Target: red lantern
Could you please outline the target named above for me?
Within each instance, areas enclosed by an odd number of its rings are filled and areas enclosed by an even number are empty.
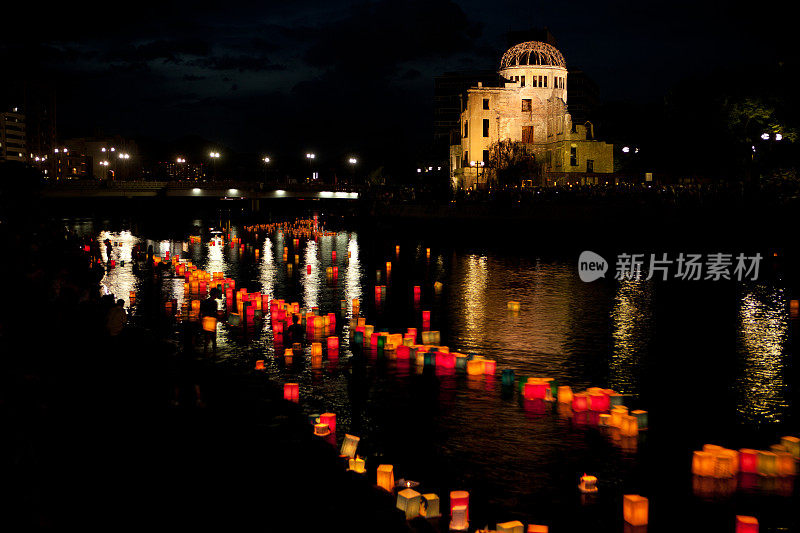
[[[331,257],[332,261],[336,261],[337,256],[336,251],[332,251],[331,253]]]
[[[299,383],[284,383],[284,399],[291,401],[299,401]]]
[[[409,359],[410,355],[410,349],[408,346],[402,345],[396,348],[396,358],[399,360],[405,360]]]
[[[331,432],[335,434],[336,428],[336,413],[325,413],[320,415],[319,419],[321,424],[327,424]]]
[[[410,337],[413,342],[416,343],[417,333],[417,329],[415,328],[408,328],[406,336]]]
[[[450,496],[450,500],[451,516],[454,507],[459,506],[466,506],[466,519],[468,522],[469,492],[467,491],[451,491]]]
[[[264,360],[257,360],[255,366],[255,370],[265,370]]]
[[[338,278],[338,268],[339,267],[335,266],[333,267],[332,268],[333,276],[334,278]]]
[[[284,331],[284,323],[279,321],[273,323],[273,331],[274,335],[282,335]]]
[[[589,394],[589,408],[593,411],[606,411],[610,409],[610,399],[608,395],[604,393],[600,392],[593,392]]]
[[[308,264],[306,270],[307,270],[307,274],[311,275],[311,270],[312,268],[310,264]]]
[[[524,386],[524,390],[523,395],[525,399],[546,399],[546,392],[548,388],[548,383],[544,382],[527,382]]]
[[[755,517],[738,515],[736,517],[736,533],[758,533],[759,529],[758,521]]]
[[[739,449],[739,457],[740,471],[743,473],[758,473],[758,451],[751,449]]]
[[[573,411],[578,412],[586,411],[588,408],[588,395],[585,393],[578,393],[573,395],[573,399],[572,406]]]
[[[422,319],[423,323],[430,323],[431,313],[430,311],[422,311]]]

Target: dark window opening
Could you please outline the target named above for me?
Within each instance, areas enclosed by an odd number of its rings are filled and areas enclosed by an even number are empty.
[[[544,76],[544,87],[546,88],[548,85],[547,81],[548,77],[546,76]]]
[[[532,100],[530,99],[522,99],[522,112],[530,112],[532,107]]]
[[[464,124],[464,130],[463,137],[466,138],[468,137],[468,121],[465,121]]]
[[[593,160],[587,159],[587,165],[586,172],[588,173],[592,173],[593,171]]]
[[[489,108],[489,99],[483,99],[483,108],[484,110],[488,110]]]
[[[539,76],[538,79],[538,85],[539,87],[543,87],[542,80],[542,76]]]
[[[577,148],[575,147],[571,147],[570,150],[570,165],[572,166],[576,166],[578,165],[577,158]]]
[[[533,126],[522,126],[522,142],[529,144],[534,142],[534,135]]]
[[[484,165],[488,165],[489,159],[489,150],[483,150],[482,154]]]
[[[521,79],[521,87],[525,87],[525,76],[522,76]]]
[[[489,129],[490,123],[489,119],[483,119],[483,137],[489,137]]]

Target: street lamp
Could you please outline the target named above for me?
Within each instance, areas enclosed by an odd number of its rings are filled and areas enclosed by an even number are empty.
[[[351,158],[348,158],[348,163],[350,164],[351,172],[351,187],[354,183],[354,181],[355,167],[358,162],[357,158],[353,157],[349,157]]]
[[[481,174],[480,169],[485,167],[485,162],[481,160],[482,161],[470,161],[470,166],[477,169],[476,172],[476,187],[477,189],[480,183],[480,178]]]
[[[220,152],[211,151],[209,154],[210,159],[211,157],[214,174],[214,180],[216,180],[217,176],[217,165],[216,161],[218,160],[220,156]]]
[[[264,185],[266,185],[267,179],[267,172],[269,164],[271,160],[269,156],[265,156],[262,160],[264,163]]]
[[[314,153],[306,153],[306,157],[309,162],[309,167],[311,171],[311,175],[310,180],[313,181],[315,177],[314,174],[315,174],[313,170],[313,162],[316,156]]]

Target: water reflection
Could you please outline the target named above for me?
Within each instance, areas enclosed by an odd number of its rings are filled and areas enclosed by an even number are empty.
[[[652,320],[652,286],[650,282],[642,280],[619,280],[611,314],[613,344],[609,367],[609,387],[623,394],[639,394],[640,365],[649,340]]]
[[[764,284],[754,286],[741,297],[739,312],[740,323],[738,340],[740,359],[743,366],[737,385],[738,392],[737,405],[738,412],[745,422],[753,424],[776,423],[782,420],[788,407],[787,392],[783,372],[785,361],[784,347],[788,337],[788,324],[786,296],[783,289]]]

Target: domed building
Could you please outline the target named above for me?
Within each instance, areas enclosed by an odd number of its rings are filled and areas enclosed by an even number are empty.
[[[451,182],[454,188],[482,188],[509,174],[503,172],[509,165],[524,159],[529,170],[521,173],[518,185],[561,185],[569,183],[591,184],[603,182],[613,170],[613,145],[595,140],[592,123],[573,124],[567,105],[567,68],[563,55],[552,45],[537,40],[516,44],[503,55],[498,73],[501,79],[501,86],[491,87],[481,83],[467,90],[460,121],[461,142],[451,146],[450,155]]]

